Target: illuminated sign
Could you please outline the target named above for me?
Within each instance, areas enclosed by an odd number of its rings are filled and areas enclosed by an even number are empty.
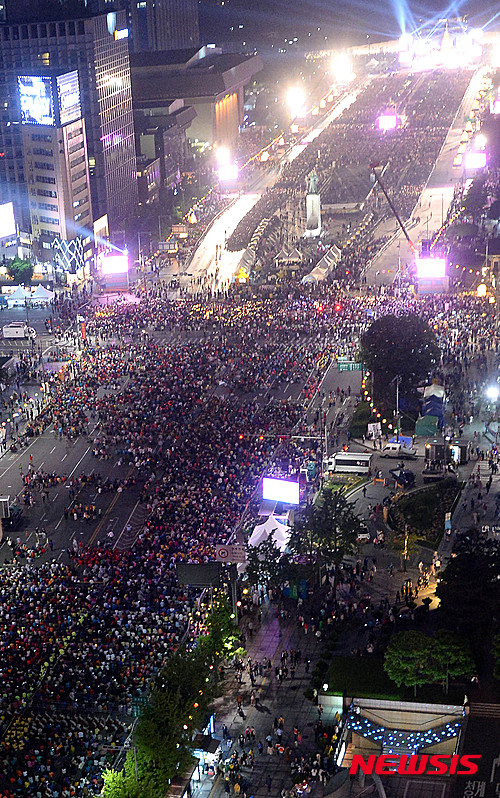
[[[80,94],[78,77],[78,73],[76,70],[56,77],[56,82],[59,111],[59,123],[61,126],[81,118],[81,111]]]
[[[445,258],[423,258],[417,257],[416,262],[417,278],[423,280],[439,280],[444,278],[446,274],[446,262]]]
[[[298,505],[300,503],[299,494],[299,483],[294,481],[265,477],[263,479],[263,499],[282,502],[288,504]]]
[[[378,119],[378,124],[379,130],[384,131],[384,132],[390,130],[397,128],[397,117],[392,114],[381,115]]]
[[[118,254],[105,253],[100,256],[100,263],[102,274],[106,276],[112,275],[127,274],[129,267],[128,260],[128,256],[126,253]]]
[[[478,152],[470,151],[465,154],[464,159],[464,165],[465,169],[483,169],[486,165],[487,157],[485,151]]]
[[[16,235],[16,228],[12,201],[4,204],[0,205],[0,239],[11,237]]]
[[[124,29],[114,31],[114,38],[116,41],[128,38],[129,33],[128,28],[124,28]]]
[[[26,124],[47,125],[54,126],[56,122],[55,117],[53,92],[52,91],[52,78],[43,76],[18,76],[18,85],[22,124]]]

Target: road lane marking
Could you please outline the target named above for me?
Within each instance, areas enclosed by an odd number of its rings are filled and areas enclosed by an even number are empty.
[[[138,499],[127,520],[119,536],[116,540],[113,546],[113,549],[117,549],[116,548],[120,540],[128,526],[131,518],[132,518],[134,513],[140,502],[140,499]]]
[[[87,447],[86,451],[84,453],[73,469],[69,474],[69,478],[71,478],[80,464],[84,459],[90,450],[90,447]]]
[[[50,453],[51,454],[55,451],[56,447],[55,445],[51,450]]]
[[[65,460],[67,457],[67,455],[68,457],[67,452],[62,458],[61,462]]]
[[[63,520],[64,516],[62,516],[60,520],[58,522],[55,527],[56,531],[58,529]]]

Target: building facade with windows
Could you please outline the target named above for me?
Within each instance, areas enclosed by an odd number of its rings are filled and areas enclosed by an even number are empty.
[[[132,45],[134,52],[159,51],[174,50],[199,46],[199,33],[198,4],[197,0],[130,0],[130,15],[132,30]]]
[[[27,160],[24,151],[26,140],[19,91],[19,77],[52,75],[56,71],[62,72],[77,71],[81,98],[81,115],[84,119],[87,143],[87,165],[91,190],[91,205],[95,218],[108,214],[111,229],[116,229],[136,208],[138,199],[127,24],[124,10],[83,19],[0,25],[0,195],[14,202],[21,229],[28,231],[31,225],[31,212],[28,185],[27,163],[35,164],[35,159]],[[77,158],[70,157],[71,164]]]

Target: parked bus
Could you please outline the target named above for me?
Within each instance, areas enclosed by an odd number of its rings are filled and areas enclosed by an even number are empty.
[[[367,474],[371,466],[372,454],[368,453],[342,452],[333,453],[326,462],[326,469],[327,473],[333,472],[342,473],[346,473]]]

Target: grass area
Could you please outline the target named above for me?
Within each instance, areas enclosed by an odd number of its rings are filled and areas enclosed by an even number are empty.
[[[369,697],[392,700],[399,700],[403,694],[389,678],[383,669],[383,658],[372,656],[361,657],[335,656],[331,660],[325,680],[329,686],[328,693],[336,695],[343,694],[358,697]]]
[[[404,531],[405,524],[408,524],[410,533],[414,533],[420,536],[422,545],[437,545],[444,531],[444,514],[451,510],[462,485],[455,480],[445,480],[401,496],[391,505],[389,520],[390,525],[395,532],[401,535]]]

